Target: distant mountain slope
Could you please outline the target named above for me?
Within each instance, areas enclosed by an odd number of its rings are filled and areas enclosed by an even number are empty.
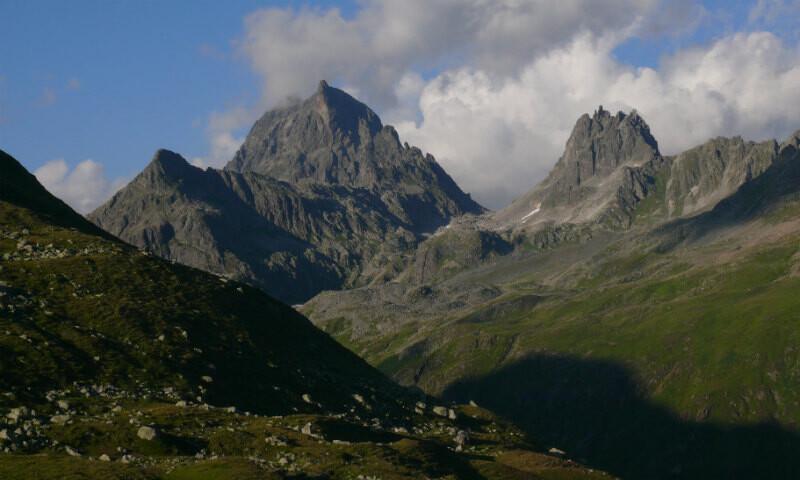
[[[676,156],[670,162],[669,179],[665,187],[666,205],[669,217],[687,216],[707,210],[715,206],[718,202],[734,193],[744,183],[762,174],[774,161],[778,152],[778,143],[773,140],[760,143],[746,142],[740,137],[733,138],[716,138]]]
[[[382,126],[376,114],[347,94],[323,83],[317,93],[301,104],[269,112],[256,123],[235,159],[222,171],[193,168],[179,155],[164,150],[157,152],[149,166],[127,186],[88,217],[100,227],[137,246],[141,246],[165,258],[251,283],[288,302],[303,302],[321,290],[360,285],[394,276],[397,259],[409,252],[427,234],[459,215],[482,213],[484,209],[463,193],[432,157],[414,148],[401,145],[393,128]]]
[[[761,175],[774,161],[778,152],[778,143],[773,140],[760,143],[746,142],[739,137],[713,139],[701,145],[671,157],[663,157],[644,119],[636,112],[611,114],[600,107],[593,116],[583,115],[577,122],[565,147],[564,153],[545,180],[507,207],[493,215],[501,229],[538,230],[544,224],[594,224],[606,229],[622,230],[630,228],[636,223],[656,223],[707,211],[748,181]]]
[[[530,205],[498,213],[501,223],[488,218],[455,222],[423,242],[398,279],[386,285],[318,295],[301,309],[316,323],[399,382],[454,399],[476,398],[537,435],[565,445],[606,469],[627,478],[791,478],[800,474],[800,465],[791,452],[800,448],[800,375],[797,343],[800,277],[800,131],[782,143],[716,139],[679,155],[643,163],[659,166],[647,173],[647,194],[622,203],[618,182],[592,203],[605,206],[578,224],[551,215],[560,209],[570,215],[586,206],[581,197],[559,196],[549,180],[532,191],[544,220],[530,227],[523,218]],[[603,181],[618,180],[620,172],[637,170],[632,156],[612,157],[613,173],[573,185],[571,190],[595,195]],[[585,142],[586,152],[565,152],[564,158],[584,158],[598,143]],[[629,222],[606,222],[608,212],[622,212]],[[563,160],[549,179],[560,178]]]
[[[523,439],[521,433],[478,407],[450,405],[400,387],[320,331],[298,313],[256,289],[154,257],[103,234],[43,189],[15,160],[0,151],[0,451],[0,478],[9,479],[116,478],[120,479],[283,478],[353,478],[359,476],[391,478],[604,478],[608,476],[543,452]],[[184,166],[168,157],[160,165],[167,177]]]

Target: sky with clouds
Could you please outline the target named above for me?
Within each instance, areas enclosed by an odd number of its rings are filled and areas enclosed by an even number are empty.
[[[219,167],[231,158],[253,121],[264,111],[291,98],[310,95],[321,78],[352,93],[377,111],[386,123],[395,125],[403,140],[429,151],[473,197],[492,208],[500,208],[541,180],[558,158],[576,118],[603,105],[607,110],[638,110],[650,125],[663,153],[672,154],[717,135],[740,135],[753,140],[785,137],[800,126],[800,0],[464,0],[254,1],[133,2],[90,0],[67,2],[0,2],[0,17],[13,19],[0,33],[4,48],[0,50],[0,147],[22,161],[52,191],[83,213],[91,210],[142,169],[158,147],[174,149],[201,166]]]

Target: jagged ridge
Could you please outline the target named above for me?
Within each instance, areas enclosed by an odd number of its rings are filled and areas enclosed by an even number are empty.
[[[173,260],[252,283],[288,302],[302,302],[322,290],[363,284],[394,276],[396,259],[409,251],[421,238],[458,215],[482,213],[484,209],[464,194],[433,158],[414,147],[401,145],[393,127],[383,126],[372,110],[342,91],[321,83],[318,91],[307,100],[296,105],[267,112],[252,129],[240,151],[223,171],[197,169],[172,152],[158,151],[150,165],[126,187],[88,217],[98,225],[125,240]]]

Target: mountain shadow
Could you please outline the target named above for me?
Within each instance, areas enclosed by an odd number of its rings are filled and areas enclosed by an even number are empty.
[[[466,401],[474,400],[481,406],[512,420],[537,440],[566,451],[571,457],[625,478],[645,479],[676,478],[799,478],[800,471],[800,434],[784,429],[776,424],[737,426],[701,423],[681,418],[648,400],[631,372],[623,366],[608,362],[558,355],[533,355],[483,377],[458,382],[445,390],[444,397],[451,400]]]

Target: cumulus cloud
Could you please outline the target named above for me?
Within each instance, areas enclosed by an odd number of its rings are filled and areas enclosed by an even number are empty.
[[[41,184],[52,193],[64,201],[80,213],[88,213],[110,197],[118,190],[126,184],[126,179],[109,179],[105,174],[104,165],[89,159],[79,163],[71,170],[63,158],[48,162],[36,170],[34,174]]]
[[[240,46],[255,70],[263,76],[265,102],[273,103],[291,95],[308,95],[322,77],[342,85],[356,87],[364,101],[380,109],[392,108],[398,103],[397,82],[409,72],[428,68],[459,65],[467,62],[485,71],[500,75],[512,74],[537,55],[569,42],[577,31],[599,35],[642,24],[638,21],[661,7],[658,0],[562,0],[556,3],[549,0],[407,0],[400,2],[385,0],[367,0],[353,18],[345,18],[339,10],[271,8],[258,11],[248,16],[245,22],[246,34]],[[666,19],[681,18],[676,13]]]
[[[404,139],[432,153],[465,189],[488,206],[498,209],[539,182],[556,161],[577,117],[602,105],[609,109],[638,109],[650,124],[665,153],[674,153],[717,135],[742,135],[748,138],[782,137],[800,126],[800,110],[791,107],[799,101],[798,52],[785,35],[762,32],[728,34],[709,44],[681,49],[660,61],[657,69],[619,63],[614,54],[615,48],[634,37],[686,45],[686,35],[714,17],[696,0],[528,0],[364,0],[355,14],[348,17],[336,9],[267,8],[246,17],[244,37],[238,43],[240,51],[263,80],[261,109],[271,107],[288,97],[309,95],[322,77],[357,96],[379,112],[385,122],[395,124]],[[257,117],[233,111],[212,116],[208,128],[212,152],[203,164],[220,165],[229,159],[242,139],[233,132]],[[750,13],[749,25],[756,30],[787,16],[799,0],[759,0]]]
[[[423,121],[398,123],[398,130],[403,137],[434,153],[440,162],[468,190],[491,207],[501,207],[542,179],[558,158],[575,121],[582,113],[594,111],[600,103],[608,109],[638,110],[648,122],[664,153],[676,153],[714,136],[739,134],[752,139],[783,137],[800,126],[800,52],[783,45],[777,36],[761,32],[726,37],[706,47],[685,50],[665,59],[660,69],[636,68],[618,63],[611,54],[614,44],[584,35],[565,48],[553,51],[529,64],[518,77],[495,80],[481,70],[465,69],[443,73],[426,85],[420,98]]]
[[[192,165],[202,168],[210,167],[221,168],[230,160],[243,142],[244,138],[235,134],[243,128],[254,122],[258,114],[256,110],[243,107],[237,107],[223,112],[215,112],[210,115],[206,129],[209,143],[209,153],[204,157],[196,157],[191,160]]]

